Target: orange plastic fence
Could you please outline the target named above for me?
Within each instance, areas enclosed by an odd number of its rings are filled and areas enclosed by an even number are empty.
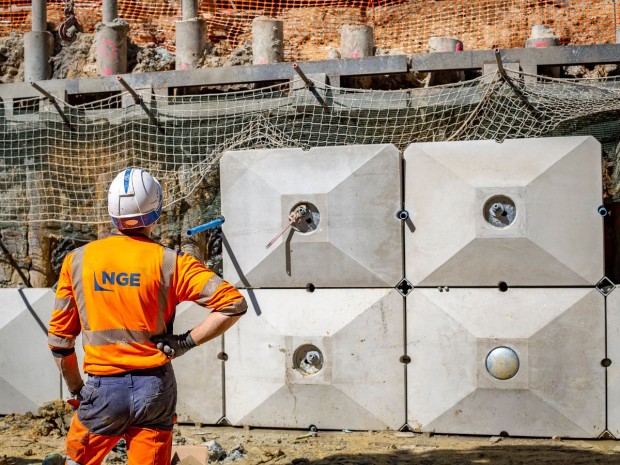
[[[332,48],[340,49],[340,31],[344,24],[366,24],[374,27],[377,48],[413,53],[428,50],[428,39],[433,36],[448,36],[463,40],[465,50],[523,47],[534,25],[548,25],[564,45],[615,43],[619,9],[615,0],[315,0],[201,0],[199,13],[207,20],[209,40],[224,49],[232,49],[244,40],[251,39],[251,19],[262,14],[284,20],[285,54],[286,59],[324,59]],[[181,0],[118,0],[119,16],[130,24],[132,41],[140,44],[155,43],[174,50],[174,22],[181,19]],[[26,31],[30,29],[30,0],[0,0],[0,28],[3,34],[13,31]],[[97,22],[101,20],[102,0],[96,1],[75,1],[75,14],[85,32],[92,32]],[[63,11],[65,0],[48,1],[48,20],[56,30],[65,17]]]

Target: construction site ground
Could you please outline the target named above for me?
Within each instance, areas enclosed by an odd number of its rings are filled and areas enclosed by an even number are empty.
[[[345,465],[451,465],[488,464],[515,465],[524,464],[567,465],[620,464],[620,442],[611,439],[519,438],[500,436],[467,436],[389,431],[333,431],[285,430],[223,426],[205,426],[198,424],[175,425],[174,444],[183,448],[197,446],[219,450],[216,461],[210,459],[210,463],[322,465],[334,464]],[[72,412],[61,400],[44,405],[38,412],[21,415],[14,414],[0,417],[0,465],[23,465],[38,464],[55,465],[64,454],[64,436]],[[105,464],[125,464],[127,459],[122,443],[107,456]]]

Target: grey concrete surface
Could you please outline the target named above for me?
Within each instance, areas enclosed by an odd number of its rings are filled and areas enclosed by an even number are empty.
[[[567,286],[595,285],[604,275],[603,242],[603,221],[597,210],[602,202],[601,146],[593,137],[578,137],[508,140],[501,144],[491,141],[429,143],[412,144],[405,151],[405,206],[411,215],[412,226],[405,231],[406,277],[415,286],[494,286],[503,281],[509,285],[538,286],[562,285]],[[502,195],[512,201],[516,210],[514,221],[503,227],[497,227],[485,220],[487,201]]]
[[[416,430],[444,433],[498,435],[503,432],[513,436],[526,436],[592,438],[597,437],[606,429],[605,404],[606,400],[605,369],[600,362],[605,356],[605,317],[604,298],[596,289],[510,289],[506,292],[490,289],[452,289],[448,292],[440,292],[436,289],[415,289],[406,298],[407,326],[407,351],[412,360],[408,367],[408,423]],[[485,366],[487,355],[496,347],[508,347],[518,354],[520,365],[514,377],[504,380],[492,377]]]
[[[35,412],[42,403],[59,398],[61,394],[61,379],[47,344],[47,326],[51,317],[54,297],[51,289],[0,289],[0,338],[2,350],[0,350],[0,414]]]
[[[401,206],[400,181],[400,154],[393,145],[368,145],[315,148],[305,151],[298,149],[284,149],[226,152],[221,161],[222,214],[226,220],[222,228],[225,237],[224,278],[237,286],[252,287],[305,288],[308,283],[321,287],[393,287],[402,279],[402,256],[401,221],[395,217]],[[305,232],[291,226],[267,249],[268,244],[289,225],[289,214],[301,203],[316,211],[316,229]]]
[[[403,298],[394,290],[380,289],[349,290],[323,289],[310,293],[303,290],[273,290],[243,290],[251,306],[247,314],[226,335],[226,349],[229,357],[226,366],[226,390],[227,418],[235,425],[306,428],[313,424],[320,429],[399,429],[404,423],[404,366],[400,361],[404,348]],[[321,357],[319,370],[304,370],[299,358],[309,347]]]

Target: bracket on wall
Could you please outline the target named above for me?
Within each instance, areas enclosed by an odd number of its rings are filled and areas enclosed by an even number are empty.
[[[133,99],[135,103],[141,107],[147,115],[152,124],[156,127],[161,134],[165,134],[164,130],[150,108],[147,107],[142,96],[135,91],[123,78],[123,77],[117,74],[116,79],[120,84],[123,88],[129,92]]]
[[[30,80],[30,85],[48,99],[52,103],[56,110],[63,120],[66,125],[68,126],[71,131],[75,131],[75,129],[71,123],[68,117],[64,112],[60,106],[56,98],[50,93],[45,89],[35,82]]]
[[[293,63],[293,68],[304,82],[306,87],[312,94],[317,100],[324,110],[329,113],[329,107],[325,101],[322,97],[317,91],[314,82],[311,81],[300,68],[298,63]]]

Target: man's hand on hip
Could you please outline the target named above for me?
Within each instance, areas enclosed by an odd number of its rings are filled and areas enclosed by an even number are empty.
[[[163,352],[168,358],[172,359],[177,358],[184,354],[191,349],[197,346],[197,344],[191,336],[191,330],[179,335],[167,334],[169,335],[160,335],[151,337],[151,341],[155,343],[157,348]]]

